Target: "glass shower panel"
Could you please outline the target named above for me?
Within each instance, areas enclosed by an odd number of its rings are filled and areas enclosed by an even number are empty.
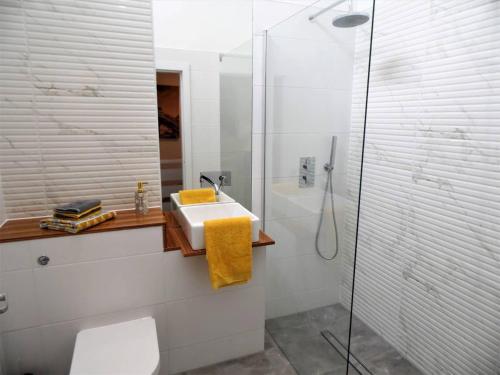
[[[251,163],[252,115],[252,41],[251,39],[230,51],[220,55],[220,122],[221,169],[228,177],[223,191],[250,210],[252,194]]]
[[[267,255],[267,329],[299,374],[346,374],[355,241],[353,235],[356,231],[360,171],[369,52],[369,42],[356,47],[358,35],[371,36],[371,1],[347,2],[322,13],[310,21],[309,17],[335,2],[321,1],[296,14],[267,31],[266,42],[265,200],[264,209],[265,228],[276,241],[276,245]],[[333,26],[332,20],[351,15],[354,11],[369,16],[369,21],[355,27],[342,28]]]
[[[480,0],[465,1],[399,0],[377,0],[376,5],[360,213],[353,314],[359,327],[353,322],[351,352],[374,374],[496,375],[500,373],[500,82],[500,1]],[[384,341],[366,341],[368,329]],[[360,33],[356,48],[370,41]]]

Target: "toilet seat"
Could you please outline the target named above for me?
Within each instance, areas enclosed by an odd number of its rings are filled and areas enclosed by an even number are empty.
[[[155,320],[151,317],[79,331],[77,336],[71,366],[70,375],[127,375],[156,375],[159,371],[159,352]]]

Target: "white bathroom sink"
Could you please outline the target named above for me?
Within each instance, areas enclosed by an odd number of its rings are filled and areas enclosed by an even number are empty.
[[[179,210],[183,207],[189,207],[201,205],[212,205],[217,204],[234,203],[235,200],[223,192],[221,192],[216,196],[217,202],[202,203],[198,203],[194,204],[186,205],[181,204],[180,201],[179,193],[174,193],[170,194],[171,200],[171,211],[179,222],[181,219]]]
[[[258,241],[259,237],[259,225],[260,219],[238,203],[228,203],[224,204],[212,204],[185,206],[180,208],[179,213],[179,223],[189,242],[194,250],[205,249],[204,226],[203,222],[207,220],[243,216],[250,216],[252,225],[252,242]]]

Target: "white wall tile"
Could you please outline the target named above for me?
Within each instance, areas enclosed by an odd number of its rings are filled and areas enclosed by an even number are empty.
[[[273,93],[267,97],[267,110],[271,117],[267,124],[266,132],[277,133],[342,133],[350,131],[351,113],[350,109],[351,101],[351,89],[340,90],[327,88],[295,87],[274,87],[269,92]]]
[[[253,95],[252,100],[253,106],[252,121],[252,133],[255,134],[264,132],[265,116],[266,116],[265,109],[265,85],[259,85],[253,84]]]
[[[294,295],[289,295],[287,296],[273,299],[268,297],[266,300],[266,319],[270,319],[274,318],[288,315],[296,313],[299,311],[298,301]]]
[[[82,263],[34,270],[38,302],[40,306],[41,321],[45,324],[115,311],[123,310],[161,302],[164,297],[164,274],[162,264],[163,253],[129,257],[96,262]]]
[[[212,73],[202,70],[197,70],[191,69],[191,99],[208,99],[219,100],[219,72],[212,72]]]
[[[219,121],[219,103],[218,99],[192,99],[191,104],[191,118],[193,127],[198,126],[220,126]]]
[[[221,148],[220,135],[220,128],[217,126],[196,126],[192,128],[192,146],[195,153],[209,152],[210,153],[220,153]]]
[[[328,43],[281,37],[268,35],[267,46],[267,62],[266,85],[271,86],[305,87],[318,88],[330,88],[339,90],[351,88],[352,84],[353,52],[352,48],[347,49],[336,43]]]
[[[265,30],[269,29],[295,14],[314,2],[314,0],[297,1],[297,3],[268,0],[254,0],[253,17],[254,18],[253,29],[254,34],[260,34]]]
[[[236,358],[264,350],[264,327],[260,329],[249,331],[218,339],[202,342],[191,346],[175,348],[169,350],[169,357],[168,364],[170,373],[172,374],[209,365],[233,358]]]
[[[258,287],[245,288],[233,291],[221,291],[214,295],[203,296],[179,301],[170,302],[166,304],[169,348],[185,346],[264,327],[264,305],[265,291],[264,287]]]
[[[166,297],[166,301],[171,301],[179,299],[188,298],[205,295],[217,295],[221,293],[220,291],[215,291],[211,288],[207,264],[205,257],[183,257],[180,252],[166,252],[163,260],[164,264]],[[264,286],[265,282],[265,272],[266,252],[264,248],[255,248],[253,251],[253,271],[252,278],[249,283],[233,286],[223,289],[223,291],[236,291],[240,289],[258,286]]]
[[[165,347],[167,333],[165,331],[165,314],[164,305],[153,305],[125,311],[89,317],[62,323],[47,325],[40,328],[43,347],[43,354],[47,361],[48,374],[68,374],[70,367],[77,333],[82,330],[141,318],[150,316],[155,319],[156,324],[160,350]]]
[[[199,180],[200,172],[205,171],[215,171],[220,170],[220,153],[200,152],[202,153],[194,153],[192,158],[193,168],[193,187],[199,187]]]
[[[183,49],[167,48],[157,47],[155,49],[155,59],[158,63],[160,61],[183,62],[183,63],[188,62],[192,70],[209,72],[213,73],[218,72],[220,63],[219,60],[219,54],[214,52],[191,50]]]
[[[6,313],[0,315],[0,322],[3,331],[21,329],[38,325],[40,321],[39,316],[39,307],[35,287],[34,275],[32,270],[22,270],[2,273],[0,282],[2,286],[3,290],[6,294],[9,307]]]
[[[41,330],[38,328],[30,328],[32,329],[20,330],[3,334],[2,338],[5,354],[6,374],[23,374],[27,373],[40,374],[50,374],[47,370],[47,362],[43,352],[43,345],[41,335]]]
[[[4,243],[0,244],[0,266],[2,271],[8,271],[26,269],[31,269],[34,263],[32,257],[32,248],[36,243],[36,241],[24,241],[20,242],[16,242]]]
[[[253,85],[265,85],[265,55],[266,51],[265,40],[265,35],[254,35],[253,40]]]
[[[31,252],[31,259],[34,267],[43,268],[67,264],[94,261],[96,260],[163,252],[163,228],[160,226],[153,227],[127,230],[126,234],[127,240],[123,241],[124,234],[119,231],[115,231],[99,233],[90,233],[83,236],[77,236],[53,238],[32,241]],[[49,257],[51,262],[46,266],[40,266],[37,262],[38,256],[45,255]]]

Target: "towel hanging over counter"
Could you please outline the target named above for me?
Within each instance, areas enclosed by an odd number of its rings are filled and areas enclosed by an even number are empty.
[[[214,289],[231,285],[246,283],[252,278],[252,228],[250,216],[239,217],[208,220],[204,222],[206,251],[211,284]]]

